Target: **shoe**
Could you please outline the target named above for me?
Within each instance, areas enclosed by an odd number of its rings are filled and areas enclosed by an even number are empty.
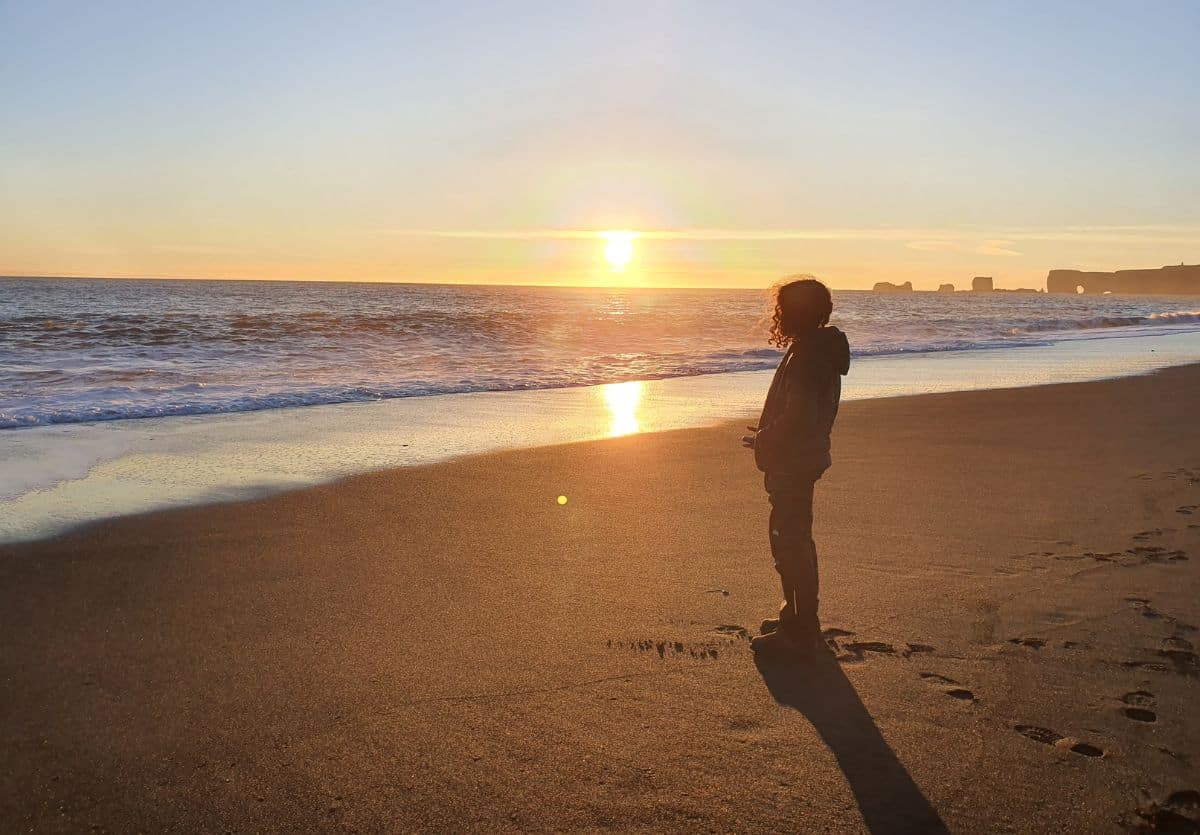
[[[766,635],[775,632],[780,626],[782,622],[781,617],[765,618],[761,623],[760,628],[760,635]],[[821,630],[818,622],[814,620],[814,633],[819,634]]]
[[[787,601],[779,603],[779,616],[764,619],[760,626],[760,634],[765,635],[775,632],[779,627],[782,621],[782,616],[787,608]]]
[[[752,651],[756,653],[776,654],[796,656],[810,656],[817,653],[824,646],[824,642],[809,636],[793,636],[789,631],[776,629],[773,631],[753,638],[750,643]]]

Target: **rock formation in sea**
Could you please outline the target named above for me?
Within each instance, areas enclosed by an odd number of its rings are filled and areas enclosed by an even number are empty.
[[[938,292],[943,293],[952,293],[956,290],[954,284],[950,283],[939,284]]]
[[[972,290],[975,292],[990,292],[994,290],[993,282],[993,278],[989,276],[975,276],[972,281]]]
[[[1121,270],[1113,272],[1091,272],[1061,269],[1050,270],[1047,277],[1047,290],[1051,293],[1077,293],[1098,294],[1107,293],[1188,295],[1200,294],[1200,265],[1186,265],[1180,264],[1154,269]]]
[[[887,293],[913,292],[913,287],[911,281],[907,281],[902,284],[895,284],[890,282],[882,281],[876,283],[873,288],[874,292]]]

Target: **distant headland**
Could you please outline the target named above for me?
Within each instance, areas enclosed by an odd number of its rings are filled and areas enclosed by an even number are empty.
[[[1181,264],[1157,269],[1120,270],[1113,272],[1086,272],[1075,270],[1050,270],[1047,279],[1047,290],[1051,293],[1075,293],[1098,294],[1108,293],[1185,295],[1200,294],[1200,265],[1185,265]]]
[[[1045,291],[1030,288],[1006,289],[996,288],[991,276],[975,276],[969,293],[1033,293],[1046,292],[1060,294],[1103,294],[1200,295],[1200,265],[1187,265],[1181,264],[1153,269],[1121,270],[1113,272],[1090,272],[1054,268],[1048,272]],[[883,281],[875,283],[873,290],[879,293],[909,293],[915,291],[910,280],[900,284]],[[954,284],[940,284],[936,293],[956,293]]]

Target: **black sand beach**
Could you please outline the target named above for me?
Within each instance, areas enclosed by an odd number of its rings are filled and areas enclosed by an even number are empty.
[[[1196,720],[1200,632],[1200,365],[1115,381],[846,403],[835,436],[835,466],[817,488],[817,539],[822,557],[822,619],[837,656],[801,668],[755,663],[746,640],[776,603],[760,477],[738,442],[741,424],[491,455],[364,476],[262,500],[112,520],[48,541],[0,548],[0,818],[11,831],[558,830],[1092,832],[1195,830],[1200,808],[1200,732]]]

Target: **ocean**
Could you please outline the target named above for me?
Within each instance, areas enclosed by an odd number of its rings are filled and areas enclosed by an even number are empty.
[[[781,355],[765,343],[768,294],[759,290],[688,290],[455,286],[396,284],[162,280],[0,279],[0,429],[188,415],[207,415],[459,393],[537,390],[772,369]],[[877,294],[863,291],[836,291],[834,323],[848,332],[855,357],[1003,350],[1076,340],[1200,331],[1200,299],[1192,297],[1072,296],[954,293]]]

